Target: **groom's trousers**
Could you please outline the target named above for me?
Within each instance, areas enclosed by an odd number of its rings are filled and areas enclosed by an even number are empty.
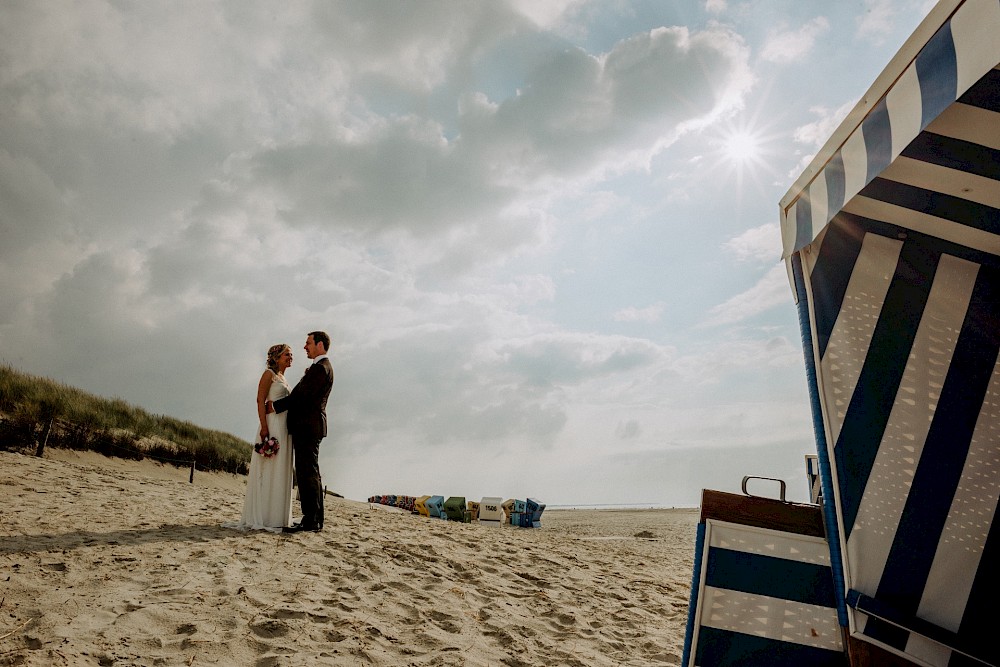
[[[302,525],[309,527],[322,527],[324,523],[324,502],[322,484],[319,466],[319,446],[322,438],[316,438],[304,435],[295,435],[293,439],[293,447],[295,455],[295,466],[297,482],[299,489],[299,497],[302,514]]]

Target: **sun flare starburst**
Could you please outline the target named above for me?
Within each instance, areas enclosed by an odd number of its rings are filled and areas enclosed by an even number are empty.
[[[723,138],[722,149],[726,157],[732,162],[738,164],[742,164],[755,161],[759,158],[761,145],[761,139],[757,134],[741,130],[731,132],[728,136]]]
[[[757,123],[755,118],[741,118],[732,118],[724,120],[711,130],[707,138],[711,150],[710,154],[713,172],[727,182],[735,182],[736,190],[741,192],[747,178],[760,188],[775,174],[772,162],[774,135],[769,135],[767,127]]]

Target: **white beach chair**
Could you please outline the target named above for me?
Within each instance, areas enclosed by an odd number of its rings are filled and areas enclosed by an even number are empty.
[[[479,523],[488,525],[501,526],[504,521],[504,513],[502,505],[503,499],[499,497],[483,497],[480,502],[479,507]]]

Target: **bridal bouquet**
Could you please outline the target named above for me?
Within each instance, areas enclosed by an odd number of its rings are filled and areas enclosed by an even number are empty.
[[[262,442],[258,443],[254,446],[254,450],[264,458],[270,458],[276,455],[280,449],[280,445],[277,439],[273,435]]]

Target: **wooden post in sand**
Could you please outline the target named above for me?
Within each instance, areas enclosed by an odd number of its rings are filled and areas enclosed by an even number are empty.
[[[43,432],[39,440],[36,452],[36,457],[42,457],[51,429],[54,420],[51,417],[44,427]]]
[[[195,460],[192,460],[191,464],[191,468],[189,482],[193,484],[194,475],[195,471]]]

